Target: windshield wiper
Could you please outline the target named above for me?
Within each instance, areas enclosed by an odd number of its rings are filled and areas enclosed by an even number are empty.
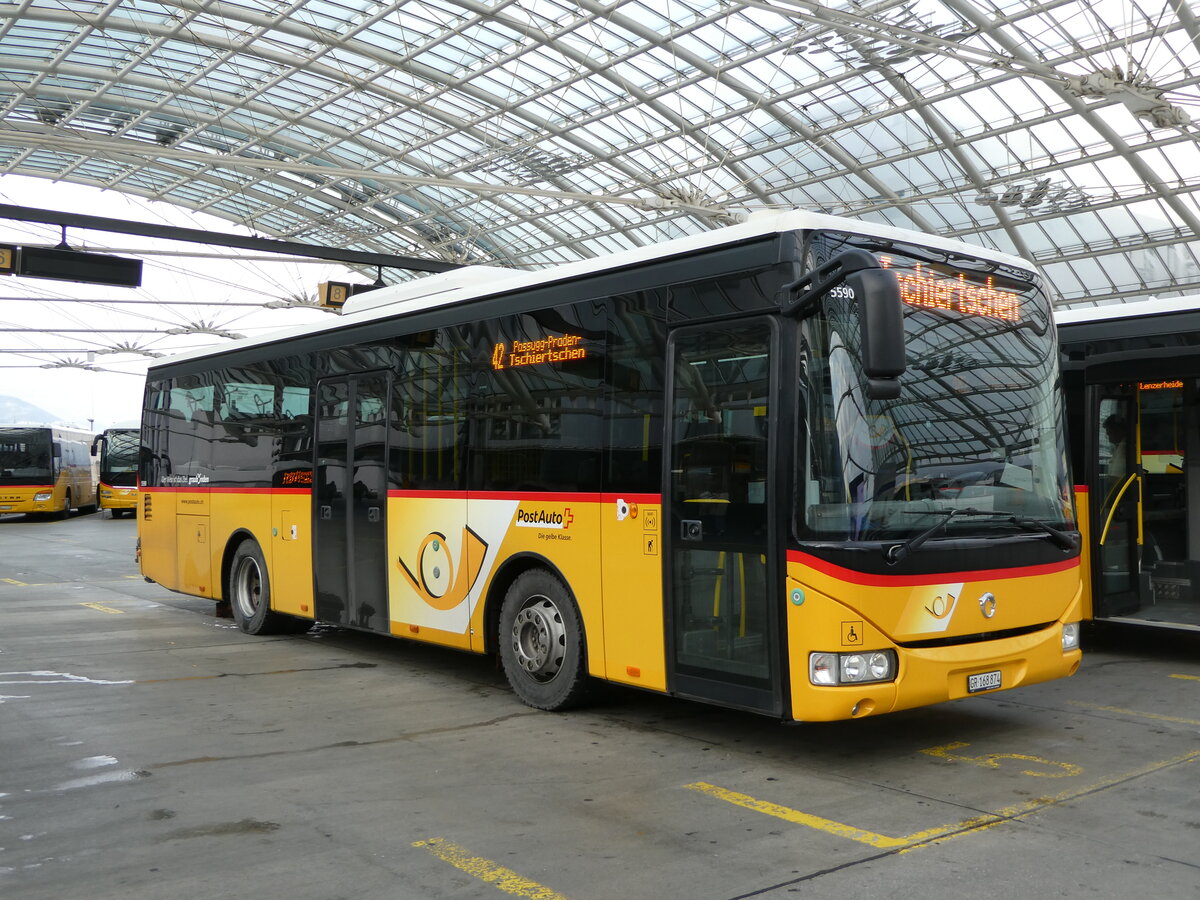
[[[935,514],[943,517],[922,532],[903,543],[890,546],[885,552],[885,558],[890,565],[900,562],[948,524],[950,520],[959,515],[996,515],[991,511],[980,510],[973,507],[953,507],[953,508],[933,510],[904,511],[909,514],[916,515]]]
[[[1039,519],[1011,514],[1010,521],[1022,529],[1029,531],[1039,531],[1049,536],[1054,544],[1064,550],[1076,550],[1076,542],[1070,535]]]
[[[1076,548],[1074,540],[1066,533],[1041,520],[1023,516],[1007,511],[983,510],[972,507],[960,508],[956,507],[946,509],[911,511],[904,511],[909,514],[918,515],[934,514],[943,516],[927,529],[905,542],[888,547],[885,552],[885,558],[889,564],[896,564],[904,559],[941,530],[945,528],[951,519],[959,515],[972,516],[985,516],[1004,519],[1027,531],[1039,531],[1049,536],[1054,544],[1064,550],[1072,550]]]

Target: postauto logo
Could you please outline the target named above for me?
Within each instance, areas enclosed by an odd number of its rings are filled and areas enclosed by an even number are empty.
[[[560,511],[552,509],[540,508],[529,509],[519,508],[516,513],[515,526],[548,529],[567,530],[574,518],[568,506]]]

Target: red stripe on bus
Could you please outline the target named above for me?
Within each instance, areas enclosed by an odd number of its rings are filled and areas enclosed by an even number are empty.
[[[170,492],[202,493],[217,494],[251,494],[260,495],[264,494],[279,495],[311,495],[311,488],[307,487],[300,488],[288,487],[219,487],[197,486],[160,486],[156,487],[142,487],[141,490],[147,493]]]
[[[1077,493],[1089,493],[1089,489],[1088,485],[1082,484],[1078,484],[1074,486],[1074,491]]]
[[[591,502],[614,503],[619,500],[649,505],[660,505],[663,497],[659,494],[623,493],[565,493],[557,492],[537,493],[461,491],[416,490],[390,489],[388,493],[389,498],[442,499],[488,499],[530,501],[544,500],[550,502]]]
[[[421,499],[513,500],[525,502],[575,503],[592,502],[600,502],[601,497],[600,493],[532,492],[524,493],[512,492],[452,491],[388,489],[388,498]]]
[[[787,556],[788,561],[802,564],[824,574],[846,582],[867,586],[898,587],[962,581],[967,582],[1037,576],[1056,573],[1080,567],[1078,558],[1047,564],[1009,568],[953,572],[943,572],[920,575],[901,575],[895,576],[861,572],[840,566],[796,550],[788,550]]]
[[[649,505],[660,505],[662,501],[662,494],[634,494],[606,493],[602,495],[603,502],[608,503],[614,503],[619,500],[623,500],[627,502]]]

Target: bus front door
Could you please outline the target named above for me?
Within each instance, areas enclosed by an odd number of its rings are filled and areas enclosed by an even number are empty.
[[[773,331],[769,320],[696,327],[677,330],[670,339],[672,414],[668,417],[669,473],[666,495],[666,554],[669,684],[674,694],[777,715],[782,708],[780,668],[778,561],[773,520],[777,498],[771,484],[771,419]]]
[[[387,604],[386,572],[387,439],[389,384],[387,373],[366,373],[327,379],[318,382],[314,491],[314,563],[317,619],[363,629],[387,632],[390,626]]]
[[[1099,426],[1093,430],[1090,495],[1093,499],[1092,529],[1094,561],[1093,600],[1097,617],[1123,616],[1137,611],[1142,605],[1139,573],[1140,565],[1140,508],[1142,488],[1138,463],[1138,427],[1136,389],[1131,386],[1104,386],[1095,392],[1093,400],[1093,420]]]
[[[1095,616],[1200,629],[1200,379],[1150,372],[1145,380],[1120,386],[1105,385],[1094,388],[1093,410],[1097,436],[1093,449],[1091,494],[1098,499],[1093,524]]]

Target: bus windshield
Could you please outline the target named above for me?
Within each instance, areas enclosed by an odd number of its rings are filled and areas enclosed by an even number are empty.
[[[797,530],[803,538],[820,541],[883,541],[909,539],[939,523],[939,538],[979,537],[1040,527],[1075,529],[1062,418],[1056,340],[1048,301],[1037,285],[1018,277],[1024,273],[966,261],[918,259],[890,251],[880,254],[881,263],[896,270],[903,302],[907,368],[898,399],[869,399],[859,361],[859,327],[855,302],[832,293],[817,314],[803,324],[800,353],[805,366],[806,433],[799,451]]]
[[[139,457],[140,441],[140,431],[132,430],[112,430],[107,433],[107,440],[103,458],[103,472],[115,474],[136,472]]]
[[[44,429],[3,429],[0,433],[0,484],[13,485],[45,483],[52,479],[51,456],[51,444],[48,431]]]

